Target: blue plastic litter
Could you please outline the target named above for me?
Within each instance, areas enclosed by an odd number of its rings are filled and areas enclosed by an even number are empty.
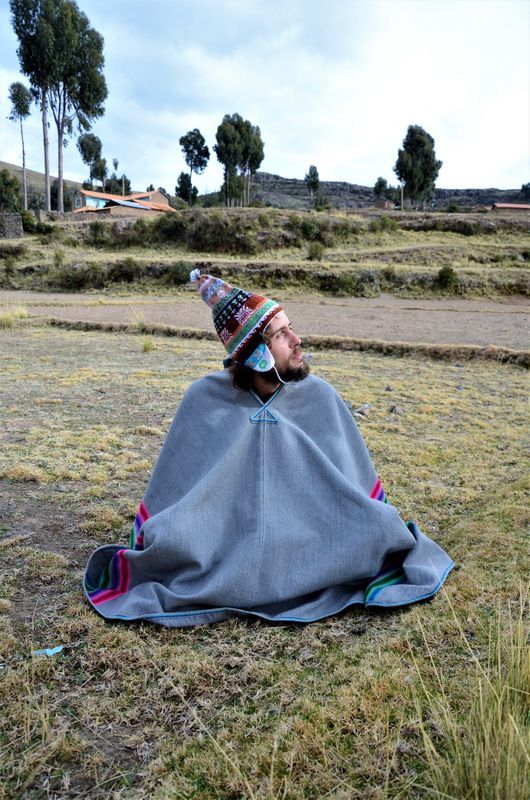
[[[52,648],[48,648],[37,650],[32,651],[32,655],[39,657],[41,656],[50,657],[55,655],[59,653],[63,650],[64,645],[59,645]]]

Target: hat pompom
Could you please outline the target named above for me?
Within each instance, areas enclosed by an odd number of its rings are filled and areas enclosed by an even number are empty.
[[[192,270],[189,277],[191,282],[195,282],[199,279],[201,275],[201,272],[199,268]]]

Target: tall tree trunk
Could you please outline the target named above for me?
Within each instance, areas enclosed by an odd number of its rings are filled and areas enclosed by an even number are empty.
[[[25,149],[23,131],[22,119],[20,119],[21,136],[22,146],[22,160],[23,182],[23,189],[24,205],[24,209],[27,210],[28,206],[27,180],[26,174],[25,161]]]
[[[43,138],[44,160],[45,186],[45,209],[48,213],[51,209],[51,195],[50,184],[49,161],[49,143],[48,134],[47,111],[47,106],[46,91],[41,88],[41,108],[42,116]]]
[[[57,125],[58,141],[58,167],[57,192],[58,212],[63,213],[64,211],[63,178],[63,148],[64,126],[62,122]]]

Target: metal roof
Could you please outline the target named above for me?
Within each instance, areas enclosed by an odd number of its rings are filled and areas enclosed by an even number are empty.
[[[117,205],[129,207],[149,211],[149,207],[145,205],[138,202],[124,200],[118,199],[112,199],[107,201],[107,208],[110,205]]]

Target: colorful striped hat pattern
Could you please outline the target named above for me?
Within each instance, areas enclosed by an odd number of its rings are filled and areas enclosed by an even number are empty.
[[[198,290],[204,302],[212,309],[213,321],[218,336],[233,361],[260,372],[266,372],[274,366],[274,357],[263,340],[263,334],[267,326],[276,315],[284,310],[278,303],[266,297],[231,286],[220,278],[208,275],[202,275],[197,268],[190,273],[190,280],[197,283]]]

